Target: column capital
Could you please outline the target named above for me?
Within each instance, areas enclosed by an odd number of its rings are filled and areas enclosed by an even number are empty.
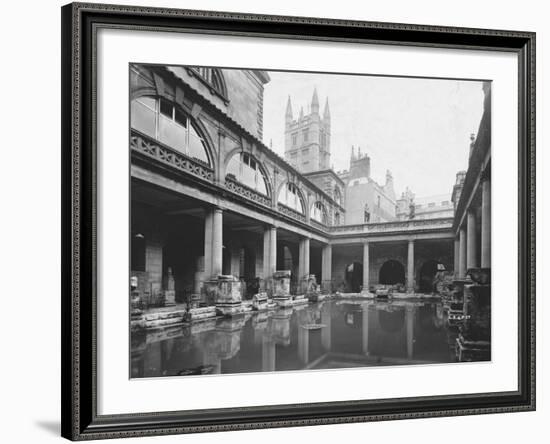
[[[212,204],[209,208],[213,211],[218,211],[222,212],[227,209],[221,204],[219,203],[215,204]]]

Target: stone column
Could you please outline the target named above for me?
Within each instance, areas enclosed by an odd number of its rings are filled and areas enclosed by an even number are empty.
[[[466,268],[466,239],[467,237],[466,232],[466,228],[462,227],[459,232],[459,265],[458,278],[465,278]]]
[[[476,226],[475,213],[470,210],[467,214],[467,246],[466,267],[466,271],[471,268],[475,268],[478,266],[476,258]]]
[[[270,238],[270,276],[271,278],[273,274],[276,270],[277,266],[277,229],[274,225],[270,229],[271,233]]]
[[[326,244],[323,248],[322,255],[322,281],[324,290],[332,291],[331,285],[332,279],[332,247],[330,244]]]
[[[407,273],[407,292],[412,293],[414,292],[414,240],[410,239],[408,242],[408,250]]]
[[[486,268],[491,268],[491,183],[490,178],[485,178],[482,183],[482,197],[481,230],[481,267]]]
[[[223,242],[223,222],[222,209],[218,208],[214,208],[213,212],[212,225],[212,277],[216,277],[220,274],[222,274]]]
[[[264,227],[263,239],[262,260],[262,278],[260,286],[261,291],[268,291],[269,287],[268,281],[269,283],[270,269],[270,260],[271,256],[270,252],[271,244],[271,232],[270,227]]]
[[[363,292],[368,292],[369,290],[369,275],[370,269],[369,265],[370,261],[369,256],[369,244],[366,240],[363,244],[363,284],[362,288]]]
[[[277,253],[276,242],[277,238],[276,227],[269,226],[264,229],[263,256],[263,276],[266,281],[272,278],[273,274],[276,270],[276,263]]]
[[[301,238],[299,246],[299,252],[298,283],[299,287],[303,292],[305,289],[305,284],[310,272],[310,238]]]
[[[456,236],[454,242],[454,268],[453,273],[455,277],[455,278],[459,276],[460,260],[460,240],[458,236]]]
[[[204,279],[210,279],[212,276],[212,249],[213,237],[212,239],[213,214],[211,210],[207,210],[205,217],[205,223],[204,246]]]

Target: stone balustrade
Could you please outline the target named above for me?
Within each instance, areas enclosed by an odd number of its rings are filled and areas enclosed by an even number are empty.
[[[387,222],[350,225],[344,225],[328,227],[328,231],[332,234],[336,235],[382,233],[391,233],[398,232],[400,233],[414,231],[431,230],[450,229],[453,225],[453,218],[440,218],[436,219],[425,219]]]
[[[131,149],[152,158],[161,163],[172,167],[180,171],[187,173],[204,180],[212,182],[214,179],[214,170],[198,159],[192,158],[159,142],[152,138],[133,129],[132,130],[130,140],[130,145]]]

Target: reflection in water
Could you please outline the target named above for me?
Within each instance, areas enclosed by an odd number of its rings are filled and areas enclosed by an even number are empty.
[[[177,327],[132,334],[131,377],[146,377],[296,370],[456,362],[457,356],[454,345],[456,334],[447,321],[446,311],[441,302],[409,301],[360,301],[356,302],[331,300],[299,307],[243,314],[235,317],[204,321],[184,327]]]

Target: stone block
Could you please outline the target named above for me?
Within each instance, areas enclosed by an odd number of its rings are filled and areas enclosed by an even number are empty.
[[[290,297],[290,288],[291,270],[281,270],[273,273],[273,298],[286,298]]]
[[[229,316],[229,317],[243,314],[245,311],[241,304],[230,304],[226,305],[222,304],[223,305],[217,305],[215,306],[217,314],[223,316]]]
[[[229,275],[221,275],[216,279],[205,281],[203,288],[206,294],[206,301],[208,305],[224,306],[231,305],[240,305],[242,301],[241,286],[241,282],[233,276]]]
[[[212,318],[216,316],[216,308],[213,306],[207,307],[193,308],[188,310],[185,315],[184,318],[186,321],[191,322],[199,321]]]
[[[172,306],[176,305],[175,296],[175,291],[173,290],[165,290],[164,293],[164,305],[167,306]]]
[[[260,311],[267,310],[268,308],[268,300],[267,293],[263,292],[261,292],[253,296],[252,301],[252,306],[253,310]]]

